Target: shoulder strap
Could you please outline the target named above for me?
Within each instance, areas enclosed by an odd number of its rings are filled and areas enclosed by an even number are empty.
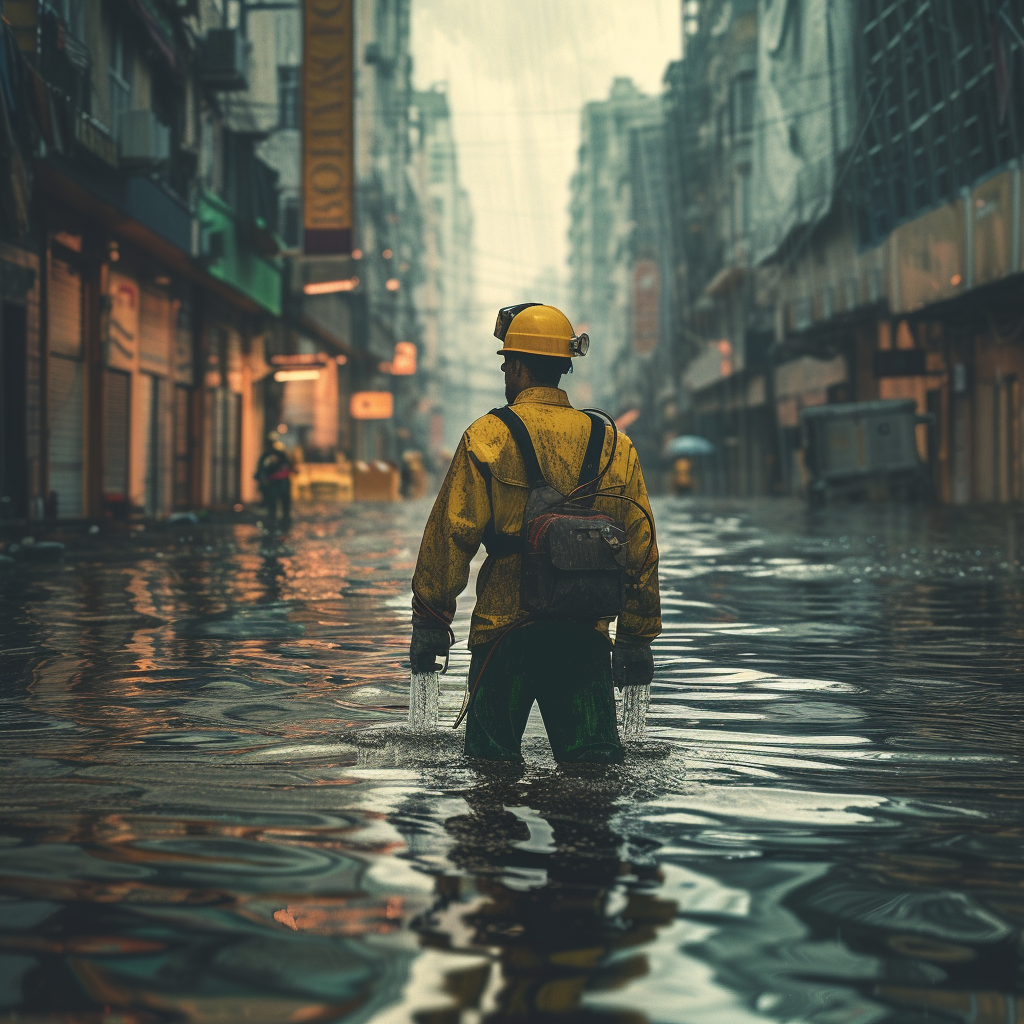
[[[600,460],[604,444],[606,429],[606,425],[604,420],[596,414],[587,412],[591,424],[590,434],[577,484],[578,489],[584,485],[590,485],[577,492],[575,500],[586,507],[593,507],[594,495],[598,485],[597,478],[600,471]]]
[[[528,430],[523,421],[509,406],[491,409],[491,413],[504,423],[509,430],[513,440],[517,447],[523,462],[528,484],[531,490],[546,483],[545,479],[541,471],[534,446]]]

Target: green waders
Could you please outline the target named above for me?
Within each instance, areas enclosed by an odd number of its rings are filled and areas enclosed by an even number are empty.
[[[467,716],[465,751],[467,756],[512,762],[521,759],[521,740],[534,700],[538,703],[555,758],[560,763],[621,763],[624,754],[617,731],[608,639],[592,627],[564,622],[539,622],[509,632],[494,653],[477,688]],[[496,641],[473,647],[469,683],[471,691]]]

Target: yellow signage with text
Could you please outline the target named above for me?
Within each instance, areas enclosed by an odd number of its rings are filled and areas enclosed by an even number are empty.
[[[353,55],[353,0],[304,0],[304,51],[302,82],[303,124],[302,194],[304,217],[304,249],[307,254],[343,254],[351,251],[354,206]]]
[[[350,401],[350,414],[353,419],[360,420],[379,420],[393,418],[393,396],[391,392],[362,391],[352,394]]]

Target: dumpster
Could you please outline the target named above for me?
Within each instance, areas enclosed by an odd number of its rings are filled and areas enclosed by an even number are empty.
[[[931,417],[918,415],[913,399],[895,399],[868,402],[831,404],[801,409],[801,431],[805,465],[809,473],[808,498],[814,504],[823,503],[833,497],[861,498],[924,497],[929,489],[926,467],[919,455],[916,440],[916,424],[931,421]]]

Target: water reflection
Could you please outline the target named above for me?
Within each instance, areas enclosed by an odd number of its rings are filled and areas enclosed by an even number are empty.
[[[640,948],[675,917],[675,904],[654,894],[659,877],[656,867],[635,868],[622,858],[623,838],[611,825],[624,788],[620,780],[596,769],[561,772],[545,781],[524,779],[522,770],[488,769],[482,782],[460,793],[468,811],[445,819],[444,828],[454,841],[447,858],[461,875],[438,877],[436,903],[413,923],[425,947],[485,954],[482,964],[452,976],[445,985],[461,1009],[474,1009],[494,1018],[537,1020],[579,1014],[585,994],[615,990],[649,970]],[[632,1015],[593,1012],[588,1016],[627,1021]]]
[[[535,722],[526,732],[527,765],[513,769],[466,762],[453,733],[423,743],[403,732],[409,581],[424,508],[356,509],[302,520],[285,539],[268,540],[251,525],[143,531],[0,577],[0,694],[4,727],[0,808],[0,1018],[59,1021],[480,1021],[519,1020],[903,1022],[1024,1020],[1021,965],[1024,876],[1019,770],[1024,592],[1003,513],[870,507],[809,513],[788,503],[726,506],[673,501],[659,507],[666,620],[650,721],[656,742],[613,771],[557,767]],[[442,719],[454,718],[469,662],[461,645],[444,684]],[[465,637],[469,607],[462,608],[455,631]]]

